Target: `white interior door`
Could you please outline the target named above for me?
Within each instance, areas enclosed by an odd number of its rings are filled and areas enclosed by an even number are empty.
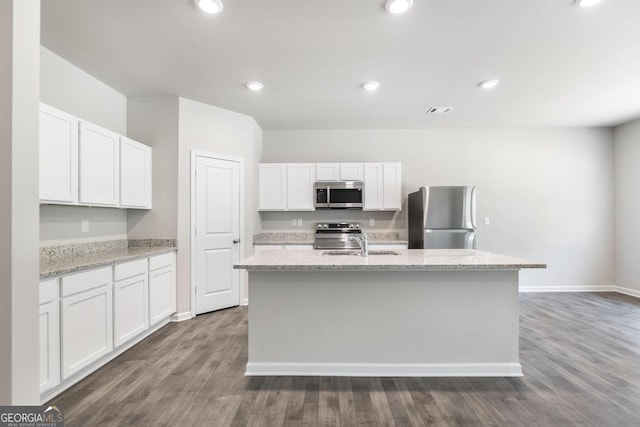
[[[196,156],[195,187],[195,265],[196,309],[197,314],[239,305],[240,271],[233,269],[233,263],[239,260],[240,212],[240,162],[212,158],[203,156]]]

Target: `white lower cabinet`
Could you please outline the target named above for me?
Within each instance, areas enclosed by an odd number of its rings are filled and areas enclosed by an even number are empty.
[[[61,329],[62,343],[61,347],[62,359],[62,378],[65,379],[78,372],[103,356],[113,350],[113,325],[112,266],[99,269],[62,277]]]
[[[59,290],[58,278],[40,282],[39,331],[39,353],[40,393],[44,392],[56,386],[60,383],[60,313]]]
[[[149,278],[148,274],[147,259],[142,259],[114,266],[114,293],[113,297],[114,303],[114,345],[118,347],[149,328],[148,289]]]
[[[176,275],[175,266],[175,253],[160,255],[149,258],[149,320],[151,325],[155,324],[176,312],[175,285],[175,279]]]

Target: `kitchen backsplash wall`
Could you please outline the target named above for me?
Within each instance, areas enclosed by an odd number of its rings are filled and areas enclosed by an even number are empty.
[[[364,230],[377,231],[386,231],[390,230],[398,232],[401,240],[406,240],[406,220],[405,215],[401,212],[365,212],[358,210],[321,210],[313,212],[261,212],[260,216],[262,220],[262,232],[277,231],[304,232],[314,232],[316,222],[359,222]],[[302,219],[302,226],[297,225],[297,219]],[[296,220],[296,225],[291,224],[293,220]],[[374,219],[374,225],[371,225],[371,219]]]
[[[47,205],[40,205],[40,246],[47,246],[78,243],[101,240],[122,239],[127,239],[127,211],[123,209],[90,207]],[[82,220],[88,220],[88,232],[82,232]]]

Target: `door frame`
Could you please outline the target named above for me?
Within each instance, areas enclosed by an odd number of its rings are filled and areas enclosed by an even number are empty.
[[[244,159],[240,157],[214,154],[198,150],[191,150],[190,171],[190,269],[191,318],[196,317],[196,286],[195,282],[196,258],[196,238],[195,234],[196,222],[196,164],[197,158],[202,157],[217,160],[235,162],[239,164],[239,233],[240,244],[239,245],[239,258],[244,259],[244,213],[245,209],[244,198]],[[240,273],[239,282],[239,305],[246,305],[247,297],[245,294],[244,275]]]

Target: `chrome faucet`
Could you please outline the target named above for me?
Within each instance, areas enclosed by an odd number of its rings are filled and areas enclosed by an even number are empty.
[[[350,239],[355,241],[359,244],[361,251],[361,256],[364,257],[368,257],[368,240],[366,232],[362,232],[361,236],[350,236]]]

